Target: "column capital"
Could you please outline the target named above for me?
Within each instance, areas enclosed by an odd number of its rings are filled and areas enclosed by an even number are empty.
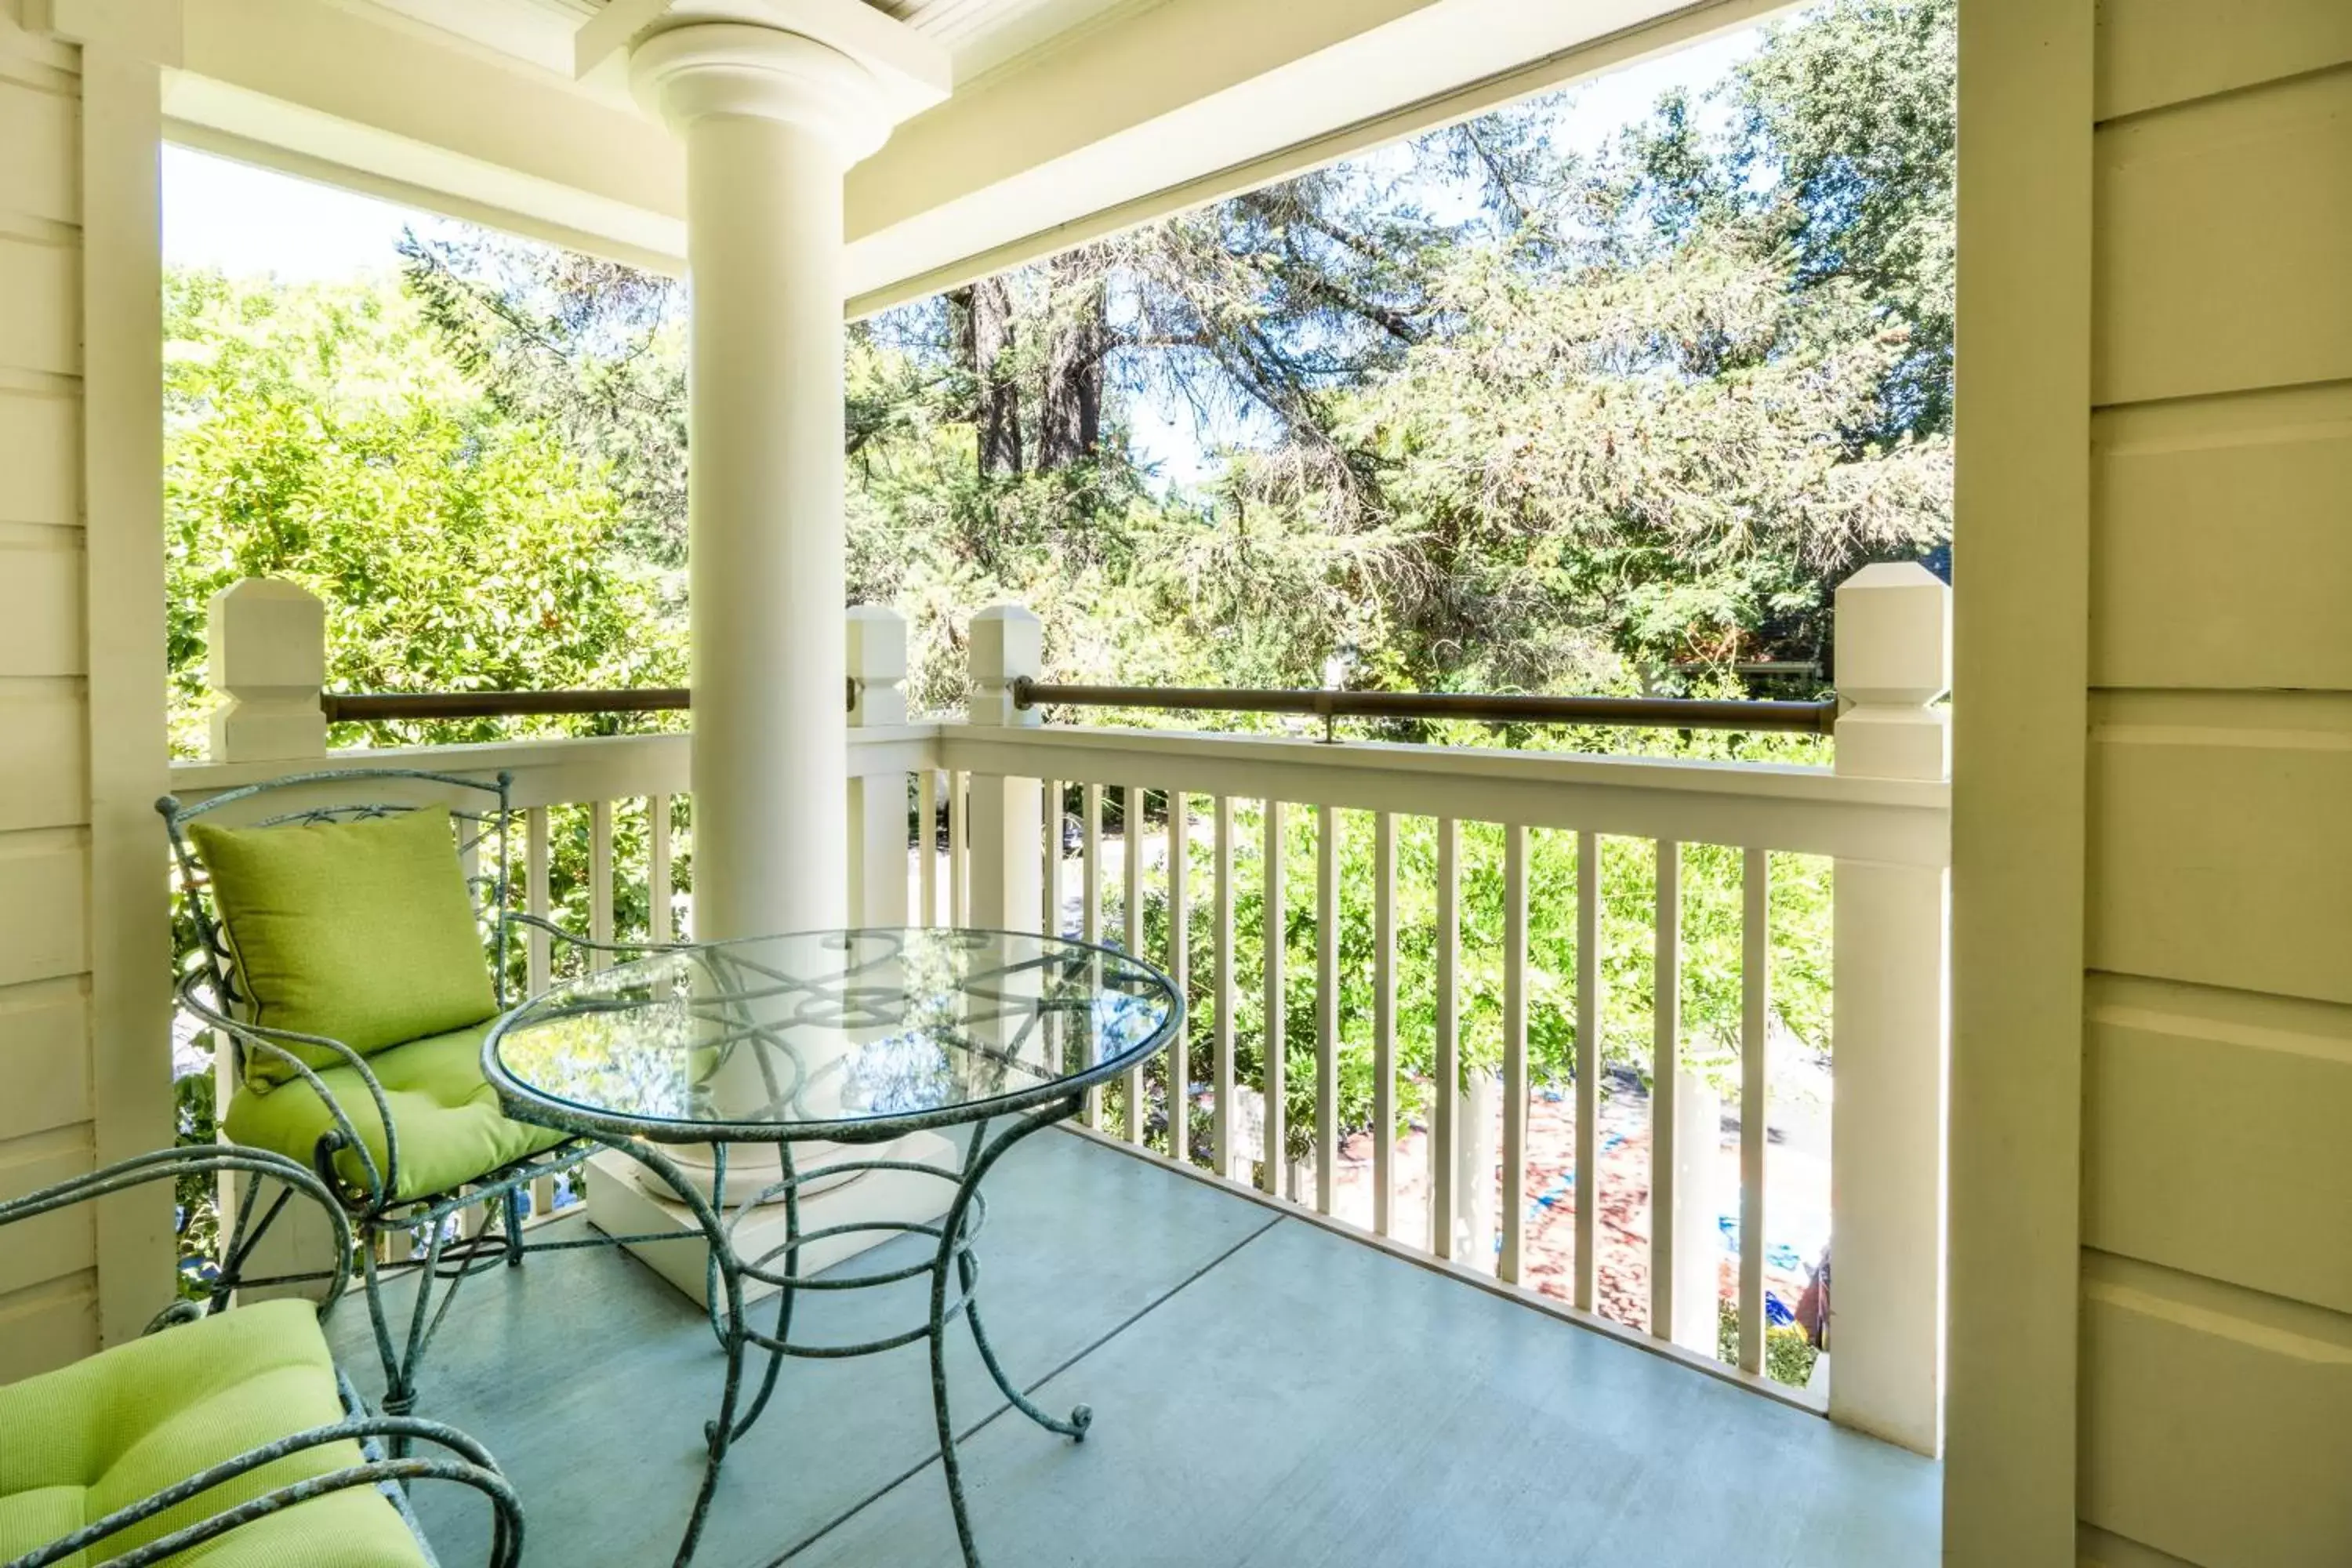
[[[877,149],[897,123],[946,99],[951,83],[947,53],[929,37],[857,0],[615,0],[575,35],[575,74],[584,79],[617,75],[625,67],[631,93],[643,107],[677,130],[712,115],[750,116],[799,125],[829,141],[851,163]]]

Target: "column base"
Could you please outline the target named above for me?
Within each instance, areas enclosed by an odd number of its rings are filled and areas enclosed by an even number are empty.
[[[682,1239],[626,1246],[633,1256],[697,1303],[708,1307],[707,1247],[691,1210],[682,1203],[652,1195],[638,1184],[640,1167],[626,1156],[609,1150],[592,1156],[585,1165],[585,1194],[590,1224],[609,1235],[678,1235]],[[832,1226],[875,1220],[932,1222],[944,1215],[955,1194],[955,1182],[908,1172],[882,1171],[859,1173],[804,1195],[800,1204],[803,1234]],[[797,1272],[804,1276],[821,1271],[902,1234],[877,1230],[826,1237],[803,1247]],[[782,1204],[768,1204],[744,1217],[735,1229],[733,1245],[740,1257],[755,1257],[786,1239],[786,1215]],[[961,1157],[954,1142],[924,1131],[892,1143],[886,1157],[931,1164],[951,1174]],[[777,1286],[746,1278],[743,1295],[746,1305],[773,1294]],[[735,1184],[734,1158],[749,1149],[730,1152],[730,1186]]]

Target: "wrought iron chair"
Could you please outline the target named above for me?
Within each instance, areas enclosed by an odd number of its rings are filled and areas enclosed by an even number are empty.
[[[384,1412],[402,1416],[415,1410],[422,1360],[460,1283],[487,1267],[520,1265],[526,1252],[655,1239],[638,1237],[527,1241],[521,1221],[530,1184],[577,1168],[598,1146],[565,1134],[509,1122],[477,1100],[457,1108],[478,1125],[488,1117],[507,1156],[477,1169],[417,1173],[418,1160],[403,1161],[403,1121],[414,1146],[452,1110],[384,1083],[404,1045],[364,1054],[338,1040],[268,1026],[245,1016],[252,1003],[188,826],[206,815],[227,811],[243,828],[285,827],[387,817],[432,805],[447,805],[489,961],[497,1012],[481,1021],[478,1034],[518,1000],[509,970],[518,935],[536,931],[572,951],[634,956],[650,950],[647,943],[597,943],[511,905],[516,816],[508,773],[490,782],[421,770],[370,769],[298,774],[230,791],[188,805],[169,795],[156,803],[169,831],[192,941],[179,960],[178,1003],[233,1050],[240,1090],[221,1114],[225,1138],[236,1141],[247,1097],[264,1093],[248,1084],[248,1063],[268,1060],[287,1079],[272,1093],[306,1084],[320,1102],[307,1127],[269,1126],[278,1152],[308,1160],[351,1220],[385,1381]],[[404,1332],[395,1329],[380,1242],[421,1234],[422,1253]],[[271,1215],[248,1228],[249,1192],[237,1216],[238,1242],[225,1248],[213,1300],[222,1301],[241,1284]],[[450,1247],[457,1215],[479,1206],[479,1226]],[[297,1047],[332,1059],[319,1068]]]
[[[0,1431],[6,1431],[9,1464],[0,1471],[0,1546],[12,1568],[102,1561],[124,1568],[201,1561],[210,1568],[316,1562],[376,1568],[431,1568],[438,1562],[411,1511],[405,1489],[422,1479],[454,1482],[482,1493],[493,1512],[488,1568],[515,1568],[522,1549],[523,1520],[518,1499],[489,1454],[462,1432],[413,1416],[374,1415],[332,1363],[318,1321],[342,1294],[348,1272],[330,1266],[321,1301],[276,1300],[218,1314],[184,1300],[159,1314],[142,1338],[0,1389]],[[298,1195],[320,1206],[330,1223],[334,1265],[347,1258],[352,1235],[342,1203],[315,1173],[279,1154],[224,1145],[201,1145],[146,1154],[0,1204],[0,1228],[152,1182],[236,1173],[254,1192],[282,1183],[268,1218]],[[431,1443],[446,1456],[389,1456],[387,1444]],[[241,1248],[251,1207],[241,1210],[229,1246]],[[101,1498],[136,1498],[110,1507]]]

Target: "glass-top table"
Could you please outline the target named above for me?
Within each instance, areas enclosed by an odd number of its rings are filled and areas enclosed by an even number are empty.
[[[994,1381],[1009,1401],[1047,1430],[1081,1439],[1092,1416],[1084,1405],[1059,1419],[1032,1404],[999,1367],[973,1297],[977,1270],[971,1246],[986,1213],[979,1186],[991,1167],[1022,1138],[1077,1113],[1089,1089],[1141,1064],[1183,1026],[1183,999],[1165,974],[1114,949],[1036,934],[951,929],[884,929],[811,932],[677,947],[560,984],[506,1016],[485,1040],[482,1066],[509,1118],[603,1142],[651,1171],[691,1213],[709,1250],[709,1310],[728,1363],[719,1417],[706,1426],[709,1460],[676,1563],[691,1562],[727,1450],[765,1410],[784,1357],[863,1355],[929,1340],[941,1463],[965,1562],[978,1568],[948,1404],[945,1363],[947,1324],[962,1316]],[[790,1338],[795,1294],[887,1285],[929,1275],[931,1310],[925,1322],[857,1344],[803,1344]],[[938,1178],[954,1194],[939,1220],[876,1219],[804,1230],[800,1207],[820,1189],[875,1171]],[[851,1263],[809,1277],[799,1272],[803,1247],[847,1230],[922,1235],[933,1242],[928,1260],[850,1274]],[[794,1146],[870,1145],[965,1127],[969,1139],[947,1164],[890,1158],[831,1158],[800,1170]],[[776,1163],[729,1184],[729,1149],[745,1143],[773,1148]],[[773,1331],[751,1326],[744,1290],[754,1280],[777,1289]],[[750,1218],[782,1208],[785,1226],[742,1246]],[[743,1400],[744,1361],[754,1351],[769,1356],[758,1390]],[[687,1161],[683,1145],[709,1146],[707,1166]]]

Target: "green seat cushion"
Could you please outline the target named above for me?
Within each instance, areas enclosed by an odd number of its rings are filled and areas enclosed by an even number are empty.
[[[189,834],[205,868],[252,1023],[335,1039],[363,1054],[483,1021],[498,1009],[491,977],[446,807],[435,805],[372,819],[236,829],[193,823]],[[259,1051],[248,1053],[247,1077],[257,1084],[280,1083],[296,1076],[281,1060]],[[322,1048],[293,1047],[310,1067],[332,1066],[341,1059]]]
[[[480,1054],[488,1022],[378,1051],[368,1062],[383,1088],[401,1147],[396,1198],[416,1198],[450,1191],[521,1157],[562,1142],[568,1134],[510,1121],[500,1113],[495,1092],[481,1073]],[[248,1085],[233,1096],[222,1125],[233,1142],[282,1152],[310,1166],[318,1139],[335,1127],[331,1113],[309,1083],[295,1081],[263,1091]],[[319,1074],[383,1171],[386,1153],[381,1118],[356,1068],[346,1066]],[[355,1187],[366,1186],[365,1170],[355,1152],[346,1148],[337,1154],[338,1171]]]
[[[250,1449],[344,1417],[330,1356],[311,1303],[288,1300],[253,1305],[128,1342],[59,1370],[0,1387],[0,1559],[13,1559]],[[251,1522],[170,1559],[170,1563],[223,1568],[418,1568],[427,1561],[394,1507],[372,1486],[333,1492]],[[278,1488],[364,1462],[357,1443],[344,1441],[299,1451],[205,1492],[66,1561],[73,1568],[104,1563],[142,1544]]]

